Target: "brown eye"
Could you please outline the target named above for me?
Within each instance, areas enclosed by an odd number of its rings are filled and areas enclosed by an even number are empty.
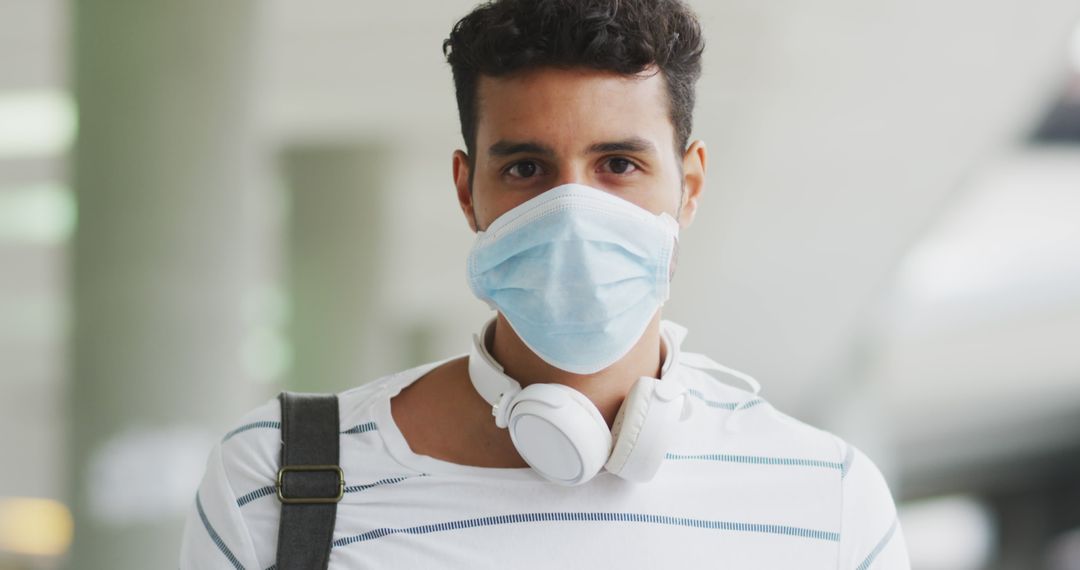
[[[514,164],[508,171],[514,176],[520,178],[529,178],[536,175],[538,171],[538,167],[535,162],[525,161]]]
[[[632,171],[635,167],[634,163],[627,159],[623,158],[613,158],[608,161],[610,171],[615,174],[625,174]]]

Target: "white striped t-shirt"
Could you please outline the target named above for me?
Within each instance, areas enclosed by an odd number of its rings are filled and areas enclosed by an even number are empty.
[[[412,452],[392,418],[389,399],[447,359],[407,370],[340,393],[340,461],[346,475],[346,494],[338,506],[330,570],[445,568],[478,569],[642,569],[669,568],[898,570],[910,567],[892,496],[879,470],[862,452],[835,436],[784,415],[760,398],[733,412],[751,393],[720,382],[708,373],[678,362],[671,371],[689,385],[696,405],[686,437],[672,448],[653,481],[642,484],[627,482],[603,470],[585,485],[568,487],[549,482],[528,468],[490,468],[460,465]],[[281,446],[279,401],[275,399],[249,413],[212,450],[204,476],[187,519],[180,558],[180,570],[263,569],[274,567],[280,506],[273,489]]]

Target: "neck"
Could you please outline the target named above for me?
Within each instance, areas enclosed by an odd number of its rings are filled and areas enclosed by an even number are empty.
[[[578,390],[595,404],[610,428],[624,399],[638,379],[643,376],[659,378],[666,349],[660,337],[660,324],[661,314],[659,309],[646,328],[644,333],[628,354],[610,366],[596,373],[584,375],[571,373],[548,364],[528,348],[509,325],[502,313],[498,314],[489,350],[492,356],[504,369],[504,373],[515,380],[524,388],[534,383],[559,383]]]

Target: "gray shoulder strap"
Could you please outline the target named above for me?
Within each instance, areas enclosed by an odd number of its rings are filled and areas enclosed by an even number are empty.
[[[337,505],[344,493],[344,476],[339,463],[339,409],[336,395],[283,392],[279,396],[281,407],[282,450],[276,488],[281,507],[276,570],[325,570],[328,566],[335,522]]]

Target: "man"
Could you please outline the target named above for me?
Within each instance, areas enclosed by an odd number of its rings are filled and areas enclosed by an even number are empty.
[[[678,0],[500,0],[480,6],[457,24],[443,46],[453,70],[465,148],[453,153],[453,180],[464,218],[478,237],[467,261],[470,288],[497,313],[474,337],[470,354],[406,370],[340,394],[340,452],[347,488],[338,508],[329,568],[908,568],[907,554],[890,492],[873,462],[837,437],[788,418],[757,396],[754,379],[678,348],[686,331],[660,316],[676,266],[678,231],[693,222],[705,184],[706,146],[688,138],[703,41],[696,17]],[[281,442],[278,401],[257,408],[213,450],[185,532],[181,568],[267,568],[274,564],[280,506],[273,494]],[[712,367],[754,386],[750,392],[727,385],[704,371]]]

